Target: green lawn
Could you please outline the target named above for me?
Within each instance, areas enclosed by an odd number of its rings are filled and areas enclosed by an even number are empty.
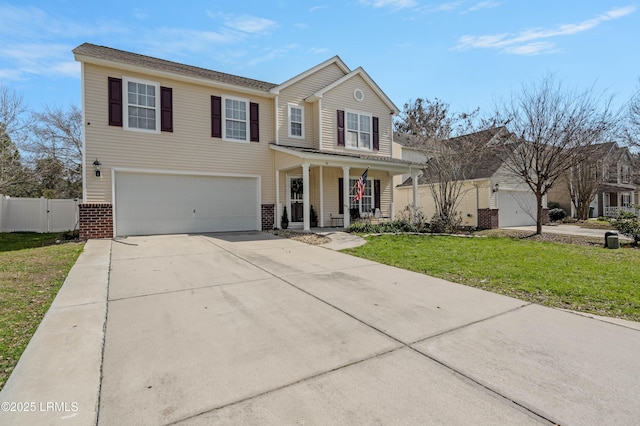
[[[46,241],[54,241],[60,239],[58,234],[0,234],[0,388],[1,390],[56,295],[68,273],[83,249],[83,244],[74,242],[40,247]],[[36,245],[36,248],[19,249],[15,247]]]
[[[46,233],[22,232],[4,233],[0,233],[0,252],[19,250],[29,248],[42,247],[52,245],[57,241],[65,241],[71,239],[77,238],[77,234],[70,232]]]
[[[367,237],[367,244],[344,252],[372,260],[391,265],[544,305],[640,321],[640,250],[629,248],[615,250],[577,245],[523,240],[502,237],[476,238],[418,235],[383,235]]]

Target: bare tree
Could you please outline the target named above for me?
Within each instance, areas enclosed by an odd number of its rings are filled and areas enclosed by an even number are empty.
[[[410,146],[426,150],[429,159],[424,166],[421,181],[428,184],[434,201],[435,213],[431,220],[432,226],[436,226],[443,232],[452,232],[463,222],[457,209],[462,199],[465,176],[465,159],[469,157],[459,151],[461,144],[457,140],[454,144],[448,140],[453,136],[457,136],[473,130],[473,121],[479,112],[478,108],[470,113],[461,113],[451,112],[449,104],[437,99],[433,100],[418,98],[414,102],[410,101],[404,105],[403,110],[395,124],[395,130],[399,133],[404,135],[406,143]]]
[[[23,149],[33,155],[36,165],[35,170],[41,182],[46,181],[50,183],[45,187],[47,194],[56,194],[61,197],[81,197],[82,167],[82,113],[75,105],[71,105],[68,110],[46,106],[42,113],[34,113],[32,122],[30,126],[30,136],[27,142],[23,145]],[[59,182],[59,188],[53,188],[50,182]],[[56,175],[56,180],[51,178]]]
[[[16,143],[24,139],[28,125],[26,110],[22,97],[13,90],[9,89],[5,86],[1,84],[0,89],[0,193],[13,196],[22,195],[20,187],[24,185],[29,176],[22,163],[22,159]]]
[[[458,209],[462,196],[465,177],[465,168],[459,152],[446,141],[434,141],[432,145],[432,151],[433,156],[425,165],[423,171],[423,178],[428,185],[435,204],[435,214],[431,219],[432,227],[436,226],[438,232],[453,232],[462,222]]]
[[[581,154],[576,158],[572,158],[570,170],[567,170],[566,177],[567,188],[571,197],[571,201],[576,210],[577,220],[587,220],[589,217],[589,210],[590,204],[599,191],[604,181],[604,174],[599,159],[603,157],[606,153],[601,153],[599,147],[594,146],[590,156],[588,152]]]
[[[631,98],[628,105],[627,119],[623,131],[624,138],[629,145],[636,148],[640,148],[640,83],[634,95]]]
[[[30,124],[27,107],[24,103],[22,96],[18,94],[15,90],[9,88],[4,85],[0,85],[0,124],[2,133],[6,133],[13,142],[19,146],[26,136]]]
[[[512,174],[522,180],[534,193],[537,201],[536,224],[536,234],[542,234],[543,198],[560,177],[564,175],[574,164],[583,162],[587,155],[587,147],[594,143],[604,141],[617,124],[617,117],[611,107],[611,98],[595,94],[592,88],[581,92],[567,89],[552,75],[547,75],[538,82],[529,85],[523,84],[520,93],[512,97],[495,116],[507,117],[509,129],[521,139],[518,149],[503,151],[505,166]]]
[[[434,141],[448,139],[453,136],[457,136],[472,131],[474,118],[478,115],[479,108],[470,113],[463,112],[459,113],[451,112],[449,104],[436,98],[432,101],[428,99],[418,98],[405,104],[395,124],[395,131],[402,134],[408,135],[411,145],[426,148]]]

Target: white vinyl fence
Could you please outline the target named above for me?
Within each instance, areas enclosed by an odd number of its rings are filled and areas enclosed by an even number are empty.
[[[77,229],[78,219],[78,201],[73,199],[20,198],[9,197],[0,195],[0,232],[9,232],[24,231],[44,233],[49,232],[63,232]]]

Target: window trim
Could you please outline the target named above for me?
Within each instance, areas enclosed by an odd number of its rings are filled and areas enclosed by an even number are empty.
[[[289,103],[288,106],[288,136],[292,138],[300,139],[304,139],[305,135],[305,128],[304,105]],[[292,120],[292,108],[300,109],[301,113],[301,122],[300,120],[301,128],[301,135],[294,135],[292,132],[292,124],[294,123]]]
[[[364,198],[371,198],[371,212],[373,213],[378,206],[375,206],[375,199],[376,201],[375,192],[375,184],[374,179],[370,179],[368,178],[365,182],[365,193],[361,199],[356,202],[360,213],[363,213],[363,204],[362,202]],[[349,177],[349,188],[351,189],[355,187],[355,185],[361,176],[354,177]],[[349,197],[349,209],[355,208],[354,203],[354,192]],[[370,195],[366,195],[366,188],[370,186]]]
[[[222,140],[230,142],[245,143],[250,143],[250,104],[249,99],[245,98],[230,96],[226,96],[221,96],[222,100],[221,110],[222,116]],[[245,105],[245,117],[246,117],[244,121],[245,125],[245,140],[235,138],[231,138],[227,137],[227,129],[226,124],[228,119],[226,112],[226,101],[229,100],[243,102]],[[242,120],[229,119],[235,121],[240,121]]]
[[[373,127],[373,114],[368,112],[348,109],[345,109],[344,127],[345,141],[344,147],[348,150],[360,151],[373,152],[373,134],[374,136]],[[349,146],[348,135],[352,130],[349,129],[348,122],[349,124],[348,115],[350,114],[354,114],[358,115],[358,147]],[[369,148],[364,147],[360,147],[360,143],[361,139],[360,137],[361,133],[365,133],[360,130],[360,124],[361,116],[365,116],[369,118]]]
[[[628,165],[622,165],[621,168],[621,183],[626,184],[630,183],[631,179],[631,167]]]
[[[122,97],[124,106],[123,111],[123,129],[129,131],[155,134],[159,134],[161,131],[161,102],[160,83],[158,82],[141,79],[127,76],[122,76],[122,90],[123,92]],[[143,129],[129,126],[129,109],[130,105],[128,95],[128,83],[130,82],[148,85],[155,87],[155,104],[154,108],[155,112],[155,130],[147,129]]]

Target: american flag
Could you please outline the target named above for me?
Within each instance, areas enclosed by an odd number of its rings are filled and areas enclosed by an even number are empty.
[[[359,201],[364,196],[366,181],[368,172],[367,168],[362,175],[358,180],[356,183],[356,192],[354,197],[354,201]]]

